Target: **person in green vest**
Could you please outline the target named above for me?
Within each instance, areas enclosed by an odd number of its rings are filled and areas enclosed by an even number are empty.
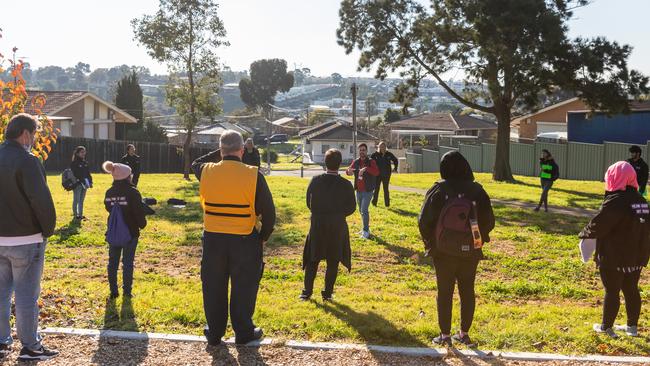
[[[559,167],[548,150],[544,149],[542,152],[542,156],[540,159],[540,175],[542,191],[539,203],[535,209],[535,211],[539,211],[542,205],[544,206],[544,211],[548,213],[548,194],[552,187],[554,182],[559,178]]]

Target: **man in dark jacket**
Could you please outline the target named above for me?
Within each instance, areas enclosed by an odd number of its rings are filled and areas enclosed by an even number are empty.
[[[258,167],[258,169],[261,165],[261,162],[259,150],[255,147],[252,139],[248,138],[245,143],[244,153],[242,157],[242,162],[245,164]]]
[[[341,177],[338,172],[342,159],[341,151],[334,149],[329,149],[325,155],[326,173],[312,178],[306,193],[307,205],[311,212],[311,225],[306,241],[303,256],[303,269],[305,270],[304,289],[300,297],[303,301],[309,299],[312,295],[314,282],[320,260],[326,260],[327,266],[325,281],[325,289],[321,293],[323,300],[327,301],[331,300],[340,262],[351,271],[351,253],[349,233],[346,217],[354,213],[356,206],[354,190],[352,185],[348,180]]]
[[[130,167],[132,172],[132,177],[131,181],[134,186],[137,186],[138,184],[141,171],[140,162],[140,156],[136,155],[136,148],[132,143],[127,146],[127,152],[121,159],[120,163],[124,164]]]
[[[630,147],[629,151],[630,153],[630,159],[627,160],[628,164],[629,162],[635,170],[637,175],[637,180],[639,187],[639,191],[641,195],[645,197],[649,175],[649,168],[647,163],[641,157],[642,153],[642,149],[638,146],[635,145]]]
[[[483,257],[482,244],[490,241],[489,234],[496,224],[489,197],[480,184],[476,183],[470,165],[459,152],[453,151],[444,155],[440,164],[440,171],[443,180],[435,184],[426,194],[419,218],[419,229],[424,242],[427,255],[433,257],[436,274],[438,292],[437,302],[439,323],[442,334],[433,341],[438,344],[451,345],[452,340],[451,333],[452,306],[454,289],[457,281],[461,303],[461,323],[460,332],[452,337],[458,342],[468,345],[472,344],[468,334],[473,320],[475,305],[474,283],[479,262]],[[451,242],[458,250],[439,242],[439,239],[444,239],[448,237],[444,230],[440,230],[439,225],[447,225],[449,221],[460,221],[464,225],[461,229],[468,234],[461,237],[470,242]],[[471,207],[468,215],[451,216],[452,210],[449,205],[462,200]],[[471,222],[472,215],[477,220],[480,237],[478,242],[472,240],[473,229]],[[444,240],[444,244],[449,244],[449,240]]]
[[[228,284],[231,282],[230,315],[237,345],[260,339],[263,335],[262,329],[255,327],[252,317],[254,312],[258,289],[263,272],[263,246],[268,240],[274,228],[276,214],[272,196],[265,179],[256,167],[243,164],[241,158],[244,152],[242,135],[235,131],[227,130],[220,136],[220,154],[212,153],[195,160],[192,166],[197,177],[200,181],[199,193],[204,215],[203,249],[201,265],[201,276],[203,293],[204,309],[208,325],[204,333],[210,345],[219,345],[225,333],[228,321]],[[261,229],[255,226],[261,215]],[[222,158],[216,164],[217,154]]]
[[[389,183],[392,172],[397,172],[398,166],[398,160],[392,152],[387,151],[386,144],[383,140],[378,145],[379,150],[371,155],[371,159],[375,160],[379,169],[379,175],[377,179],[377,184],[375,188],[372,203],[375,207],[377,205],[380,188],[381,185],[383,187],[385,207],[390,207]],[[394,165],[394,169],[392,169],[392,165]]]
[[[5,131],[5,141],[0,146],[0,211],[2,215],[0,222],[0,359],[11,351],[12,338],[10,323],[12,294],[15,293],[16,330],[23,347],[19,356],[19,360],[46,360],[57,356],[58,352],[46,349],[41,343],[41,338],[38,331],[39,308],[38,304],[47,238],[53,234],[56,222],[56,213],[51,194],[46,182],[45,170],[38,158],[31,154],[31,149],[34,142],[38,122],[29,114],[18,114],[10,120]]]
[[[131,181],[131,172],[130,167],[124,164],[113,163],[109,161],[104,163],[102,166],[105,172],[109,173],[114,177],[113,185],[107,190],[104,201],[106,210],[110,213],[114,205],[119,205],[123,215],[124,221],[128,227],[132,240],[123,247],[109,246],[109,251],[108,276],[110,291],[110,298],[116,298],[119,296],[117,280],[117,274],[121,255],[122,256],[123,286],[123,294],[126,299],[132,297],[132,289],[135,254],[140,234],[140,229],[145,228],[147,221],[141,195]]]

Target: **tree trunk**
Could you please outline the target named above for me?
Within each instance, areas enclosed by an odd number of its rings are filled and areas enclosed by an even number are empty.
[[[497,128],[497,137],[495,161],[493,172],[493,179],[496,181],[514,181],[509,161],[510,135],[510,111],[507,107],[495,106],[497,111],[495,114],[497,118],[498,127]]]
[[[191,149],[192,129],[188,129],[187,132],[186,139],[183,146],[184,169],[184,179],[190,180],[191,158]]]

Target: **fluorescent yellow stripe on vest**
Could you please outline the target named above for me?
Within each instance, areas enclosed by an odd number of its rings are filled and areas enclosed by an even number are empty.
[[[209,232],[242,235],[247,235],[251,233],[256,224],[255,203],[257,176],[258,172],[257,167],[249,166],[237,161],[224,160],[218,163],[211,163],[205,164],[201,172],[200,189],[200,199],[204,214],[204,229]]]

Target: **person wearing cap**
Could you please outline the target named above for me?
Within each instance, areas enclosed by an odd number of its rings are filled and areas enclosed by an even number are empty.
[[[132,184],[136,187],[138,184],[141,170],[140,165],[141,165],[140,160],[141,160],[140,156],[136,154],[136,147],[132,144],[127,144],[127,152],[121,159],[120,163],[126,165],[130,166],[132,173]]]
[[[45,170],[42,163],[31,152],[38,126],[37,120],[29,114],[21,113],[11,118],[4,131],[4,141],[0,146],[0,211],[2,215],[0,222],[0,360],[10,352],[13,341],[10,320],[12,313],[11,298],[15,293],[15,327],[22,346],[18,360],[30,361],[45,360],[58,356],[58,352],[45,348],[42,344],[42,337],[38,334],[39,314],[39,301],[47,240],[54,233],[56,222],[56,210],[46,180]]]
[[[241,160],[244,153],[243,138],[239,132],[227,129],[220,137],[220,149],[221,161],[215,164],[215,154],[211,153],[195,160],[192,165],[195,173],[200,182],[199,189],[200,201],[204,214],[203,250],[201,264],[201,275],[204,307],[207,323],[204,333],[210,346],[219,345],[226,331],[229,312],[228,286],[230,281],[230,314],[236,344],[244,344],[260,339],[263,335],[262,329],[255,326],[252,318],[254,311],[260,282],[263,272],[263,248],[274,228],[276,216],[273,199],[265,179],[257,167],[244,164]],[[260,216],[261,226],[258,230],[257,224]]]
[[[645,197],[646,195],[646,191],[649,175],[649,169],[648,165],[641,156],[642,154],[642,149],[638,146],[634,145],[629,148],[630,157],[627,161],[635,170],[637,177],[637,181],[641,195]]]
[[[618,338],[617,330],[623,331],[629,336],[638,336],[638,326],[642,303],[639,285],[642,269],[647,266],[650,256],[650,209],[647,202],[640,194],[635,170],[628,162],[620,161],[610,166],[605,175],[605,197],[600,209],[578,236],[582,239],[596,239],[596,248],[594,257],[605,291],[602,321],[593,325],[593,331],[614,338]],[[620,292],[624,295],[627,320],[626,325],[615,325],[620,306]]]
[[[242,162],[245,164],[258,167],[258,169],[261,165],[260,151],[254,146],[253,138],[248,138],[245,142],[245,146],[244,153],[242,157]]]
[[[542,152],[542,156],[540,159],[540,179],[542,191],[539,203],[535,209],[538,212],[543,204],[545,212],[548,212],[548,195],[554,183],[559,177],[559,167],[548,150],[544,149]]]
[[[128,298],[132,297],[133,276],[135,255],[141,229],[145,228],[147,223],[141,195],[132,182],[132,172],[130,167],[123,164],[106,161],[101,165],[104,171],[112,175],[114,184],[106,191],[104,203],[106,210],[110,213],[113,206],[117,204],[120,208],[132,239],[125,247],[109,246],[108,277],[111,300],[119,296],[117,276],[120,259],[122,259],[123,289],[123,297]]]

